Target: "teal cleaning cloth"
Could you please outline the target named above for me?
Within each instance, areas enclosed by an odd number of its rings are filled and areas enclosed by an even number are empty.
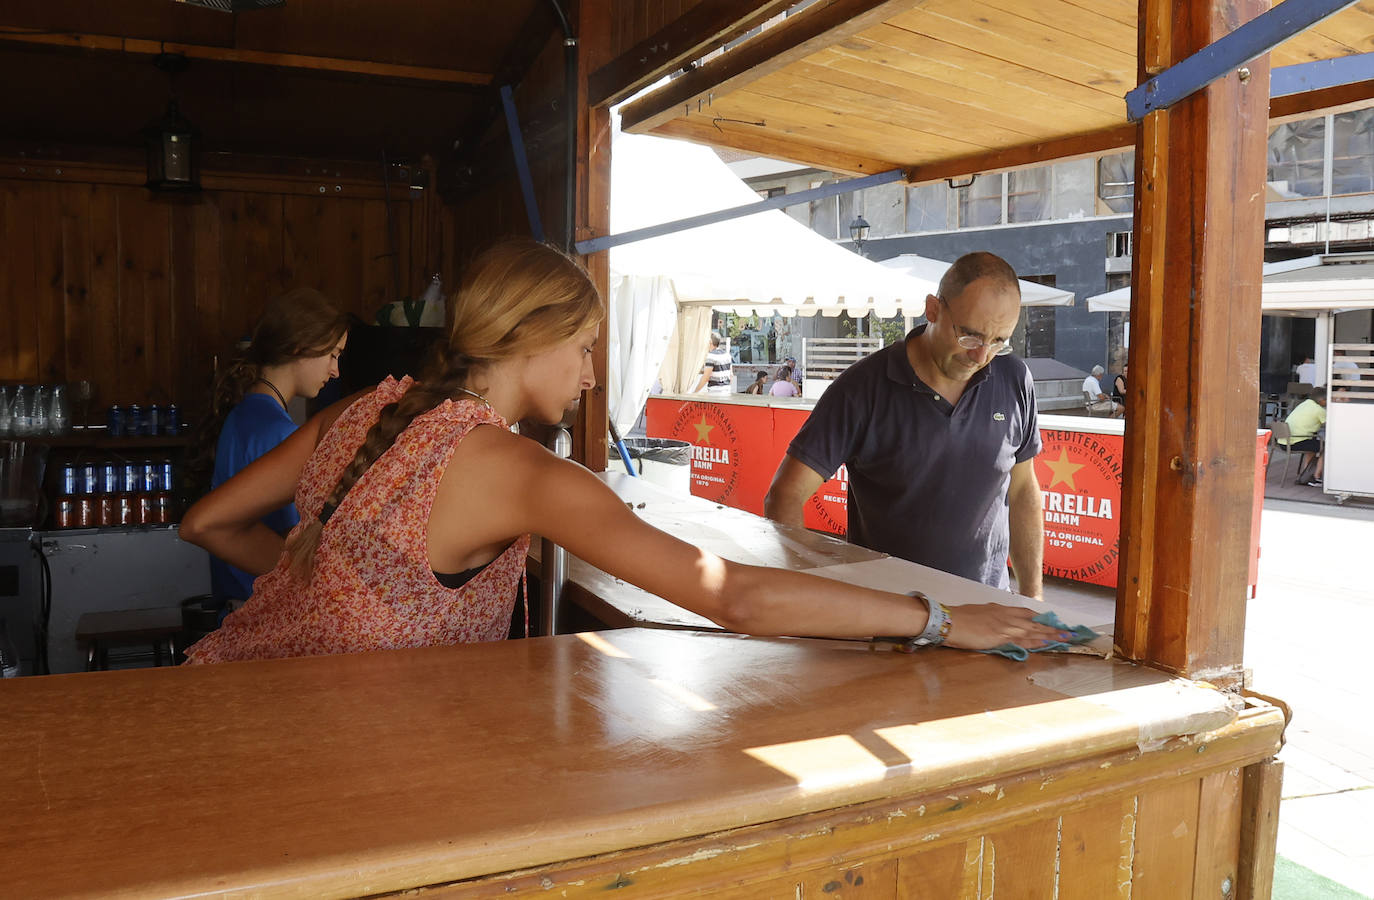
[[[1063,650],[1089,642],[1099,636],[1094,630],[1082,625],[1070,627],[1063,623],[1054,611],[1048,611],[1032,617],[1034,622],[1047,625],[1060,631],[1073,634],[1073,638],[1067,641],[1056,641],[1044,644],[1029,650],[1017,644],[1007,643],[980,652],[999,655],[1018,661],[1026,661],[1031,652],[1041,652]]]

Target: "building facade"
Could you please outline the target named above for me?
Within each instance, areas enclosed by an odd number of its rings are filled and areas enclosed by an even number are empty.
[[[1114,373],[1124,364],[1130,330],[1124,314],[1088,311],[1087,297],[1130,284],[1134,151],[1126,152],[915,186],[892,184],[786,208],[789,215],[823,236],[855,247],[849,226],[860,216],[869,224],[868,238],[857,249],[875,262],[909,253],[949,261],[967,252],[986,249],[1005,258],[1023,278],[1075,292],[1075,306],[1024,309],[1015,339],[1017,351],[1029,359],[1049,357],[1084,371],[1099,363]],[[1374,250],[1374,108],[1370,107],[1276,125],[1270,132],[1266,211],[1265,254],[1267,262],[1321,253]],[[1265,315],[1261,365],[1263,388],[1271,391],[1312,348],[1311,320]],[[838,179],[835,174],[746,160],[731,162],[738,173],[765,198],[806,190]],[[1344,313],[1337,321],[1336,340],[1369,340],[1371,313]],[[855,325],[818,319],[812,327],[819,336],[841,336]]]

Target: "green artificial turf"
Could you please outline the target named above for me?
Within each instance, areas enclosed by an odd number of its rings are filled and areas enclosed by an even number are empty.
[[[1371,900],[1368,897],[1281,856],[1276,856],[1272,898],[1276,900]]]

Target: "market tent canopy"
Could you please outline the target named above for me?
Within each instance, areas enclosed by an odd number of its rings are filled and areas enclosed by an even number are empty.
[[[1360,253],[1356,254],[1329,254],[1263,264],[1262,309],[1265,313],[1284,314],[1317,313],[1357,309],[1374,309],[1374,254]],[[1087,298],[1089,311],[1108,311],[1129,312],[1132,288],[1126,287]]]
[[[910,276],[930,283],[935,287],[952,263],[913,254],[905,254],[878,262],[882,266],[903,272]],[[1072,306],[1076,296],[1071,292],[1019,279],[1022,306]],[[930,293],[936,293],[933,286]]]
[[[882,267],[819,235],[778,209],[613,247],[609,253],[612,276],[670,277],[678,303],[740,312],[838,316],[843,311],[856,316],[874,312],[883,317],[923,314],[925,296],[932,291],[931,282]],[[757,202],[759,195],[745,184],[707,147],[663,138],[616,133],[612,149],[611,231],[618,233]]]

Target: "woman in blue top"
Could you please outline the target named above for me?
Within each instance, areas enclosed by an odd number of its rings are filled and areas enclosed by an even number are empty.
[[[214,442],[212,490],[286,439],[298,427],[286,410],[293,397],[314,398],[329,380],[338,375],[338,359],[346,344],[349,318],[326,297],[314,289],[298,288],[269,301],[253,332],[251,342],[244,354],[226,369],[217,382],[209,415],[200,436],[203,448]],[[241,602],[251,596],[253,576],[212,556],[211,563],[212,590],[219,599]],[[266,515],[262,521],[283,537],[300,520],[293,502]]]

